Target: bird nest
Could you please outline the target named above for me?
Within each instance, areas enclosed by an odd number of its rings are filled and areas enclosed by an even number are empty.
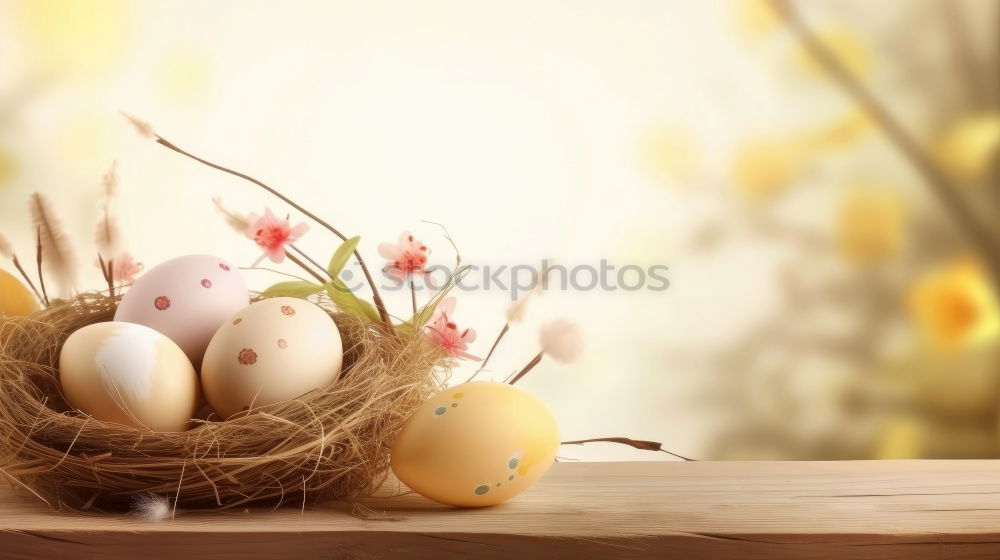
[[[25,318],[0,317],[0,470],[19,490],[46,501],[50,506],[78,510],[124,509],[137,497],[150,494],[168,497],[175,507],[225,509],[254,505],[302,504],[332,498],[355,501],[369,495],[381,485],[388,471],[390,446],[412,411],[440,386],[434,371],[445,365],[443,354],[416,336],[403,339],[382,325],[365,324],[354,315],[329,311],[341,332],[345,350],[343,375],[332,385],[293,400],[246,412],[224,421],[202,420],[189,432],[157,433],[100,421],[68,406],[59,386],[58,361],[64,340],[79,327],[112,320],[119,298],[88,293]]]

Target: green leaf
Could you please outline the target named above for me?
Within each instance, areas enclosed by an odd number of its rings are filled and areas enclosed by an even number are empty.
[[[324,290],[324,286],[305,281],[288,281],[275,284],[266,289],[262,295],[267,298],[274,297],[291,297],[303,299]]]
[[[381,320],[379,313],[373,305],[356,297],[341,280],[337,279],[323,286],[331,299],[337,307],[346,312],[352,313],[361,318],[364,322],[369,323],[376,322]]]
[[[338,278],[341,272],[355,250],[360,240],[360,236],[356,236],[345,241],[340,246],[334,253],[331,258],[327,270],[333,278]]]

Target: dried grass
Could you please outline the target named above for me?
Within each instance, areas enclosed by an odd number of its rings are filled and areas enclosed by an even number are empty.
[[[387,474],[390,446],[410,413],[439,386],[435,373],[447,364],[441,353],[419,339],[405,341],[389,335],[382,325],[364,325],[353,315],[330,312],[342,334],[346,351],[344,373],[333,386],[287,402],[257,409],[226,421],[204,421],[192,430],[179,433],[157,433],[101,422],[67,406],[58,383],[58,358],[63,342],[74,330],[89,324],[112,320],[118,299],[98,294],[86,294],[26,318],[0,318],[0,454],[0,471],[17,487],[59,509],[125,509],[138,494],[168,495],[173,508],[229,509],[255,504],[302,506],[316,500],[335,498],[355,501],[376,491]]]

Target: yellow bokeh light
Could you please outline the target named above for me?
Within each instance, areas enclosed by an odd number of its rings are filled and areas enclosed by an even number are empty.
[[[130,26],[132,4],[123,0],[21,0],[16,6],[16,13],[20,20],[19,26],[27,53],[36,63],[35,69],[44,74],[53,74],[59,77],[92,77],[108,69],[113,61],[120,59],[125,50],[126,29]]]
[[[737,149],[731,165],[731,178],[740,194],[750,201],[760,201],[768,199],[780,193],[799,177],[804,168],[804,162],[797,146],[791,142],[779,139],[760,139],[746,142]]]
[[[736,21],[738,29],[747,37],[753,39],[760,38],[775,31],[781,23],[780,16],[768,0],[738,0],[736,7]]]
[[[923,450],[923,432],[921,423],[917,419],[910,417],[889,418],[881,428],[876,441],[876,447],[874,453],[874,459],[912,459],[921,457]]]
[[[868,114],[859,108],[850,110],[826,123],[819,126],[803,135],[803,143],[816,150],[833,150],[846,148],[856,144],[867,136],[874,128],[874,122]]]
[[[701,155],[691,133],[677,128],[669,127],[657,127],[647,133],[643,139],[641,147],[641,157],[644,168],[653,176],[664,183],[683,183],[692,181],[697,175],[701,168]]]
[[[979,263],[971,258],[962,258],[943,266],[930,270],[920,278],[910,292],[910,307],[914,318],[931,344],[939,350],[955,351],[976,347],[984,343],[995,341],[1000,333],[1000,303],[998,303],[997,290]]]
[[[992,168],[992,164],[1000,153],[1000,113],[989,113],[965,118],[960,120],[949,127],[938,141],[934,151],[938,160],[943,167],[954,176],[969,183],[977,183],[985,179]]]
[[[835,228],[836,242],[841,253],[847,260],[857,263],[870,263],[882,260],[898,253],[904,238],[905,215],[902,197],[887,189],[864,187],[850,190],[844,197],[836,215]]]

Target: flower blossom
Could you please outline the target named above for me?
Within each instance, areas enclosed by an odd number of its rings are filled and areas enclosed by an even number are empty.
[[[481,359],[472,355],[467,352],[468,345],[476,340],[476,332],[472,329],[466,329],[460,330],[456,324],[449,319],[454,310],[456,302],[455,297],[448,297],[441,302],[434,316],[426,328],[428,340],[433,344],[443,348],[450,356],[477,361]]]
[[[309,229],[308,224],[302,223],[292,227],[288,219],[278,219],[269,209],[265,209],[264,216],[253,214],[249,215],[246,235],[265,251],[265,255],[273,262],[280,263],[285,259],[286,247],[301,238]]]
[[[380,255],[390,261],[384,268],[385,272],[402,283],[411,275],[424,274],[427,260],[430,250],[409,232],[403,232],[396,244],[388,243],[379,244],[378,251]]]

